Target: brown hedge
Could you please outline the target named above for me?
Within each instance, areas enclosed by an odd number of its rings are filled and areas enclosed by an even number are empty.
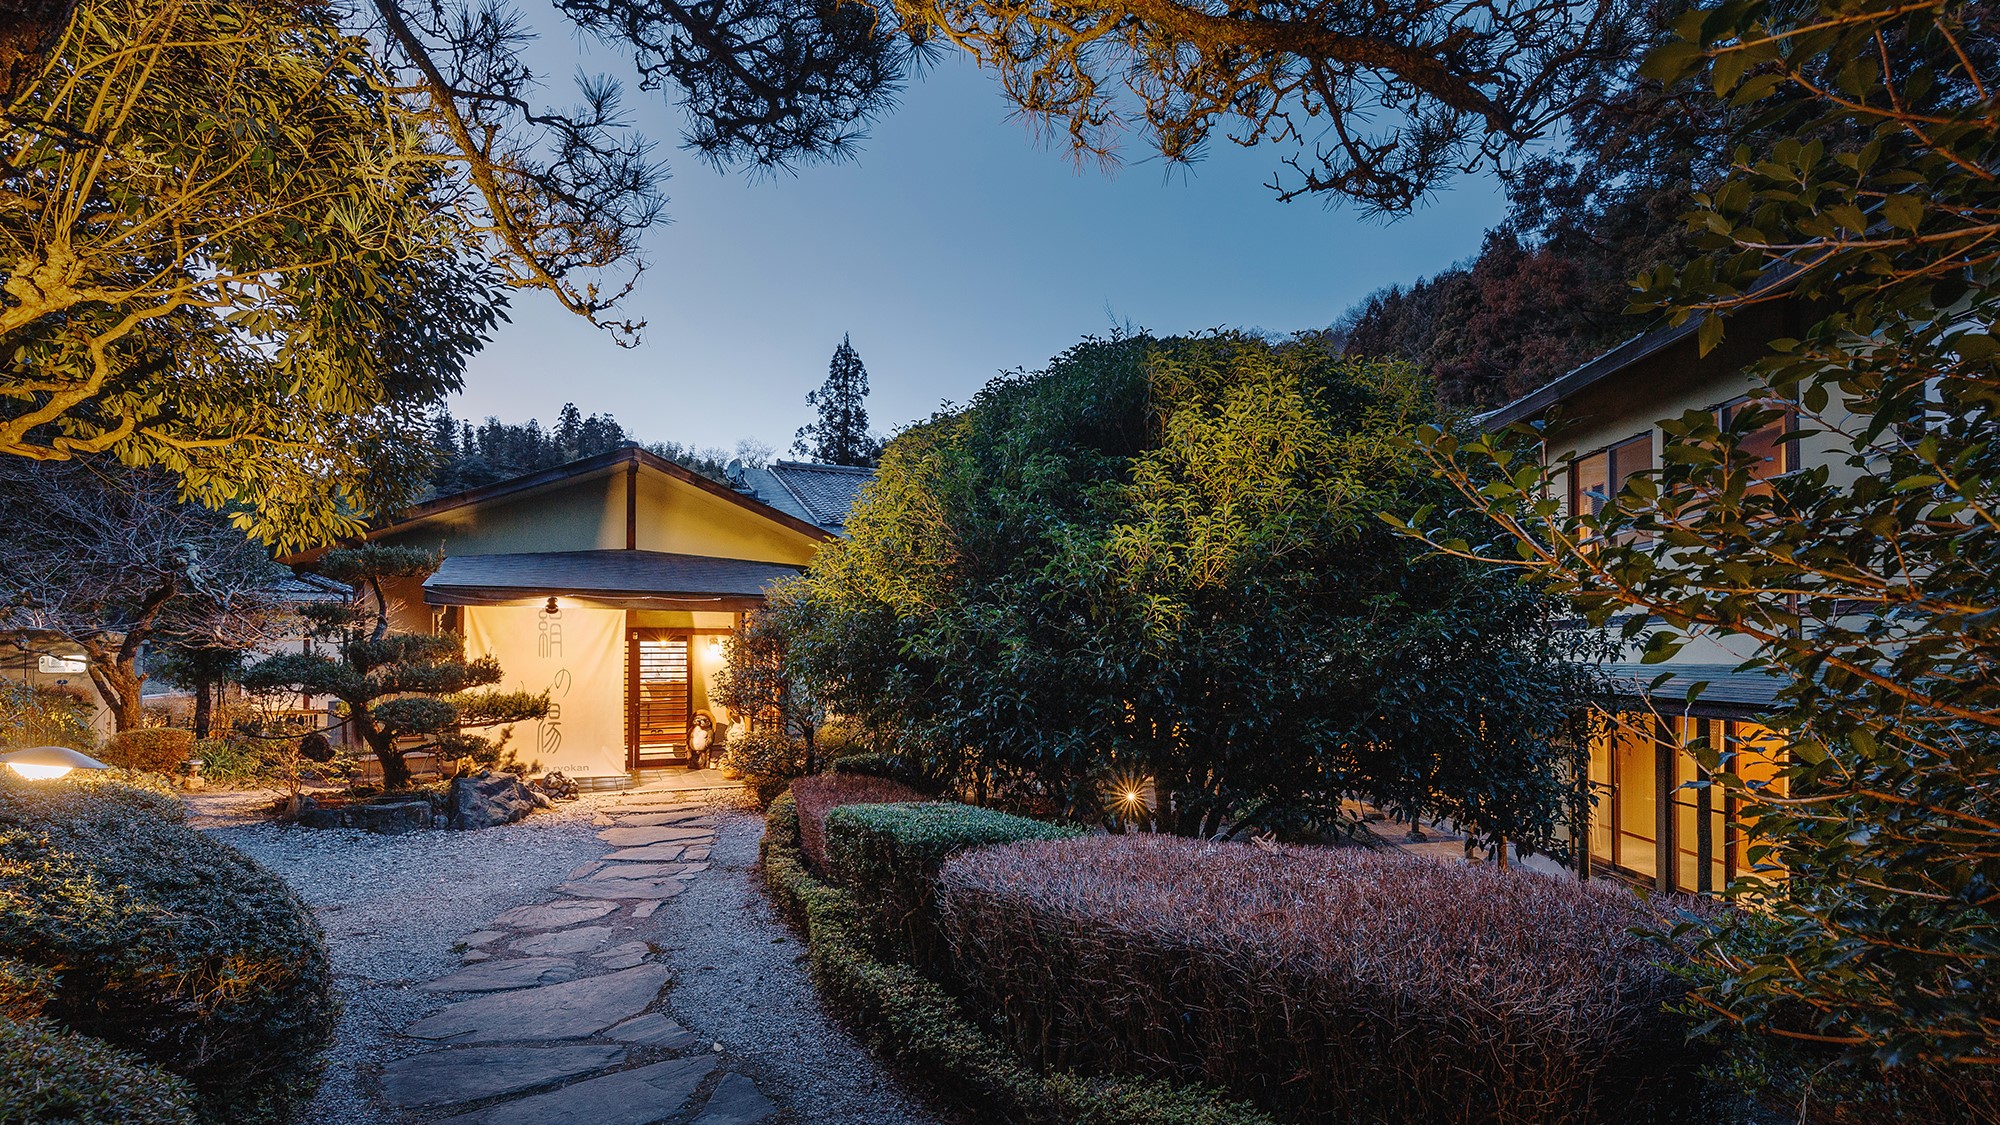
[[[1631,931],[1657,920],[1629,891],[1599,883],[1353,849],[1266,848],[1145,835],[1016,844],[961,853],[940,869],[937,899],[959,977],[1018,1046],[1048,1067],[1149,1075],[1218,1087],[1296,1121],[1422,1121],[1439,1125],[1552,1125],[1671,1117],[1695,1070],[1682,1021],[1665,1007],[1684,994],[1654,945]]]
[[[105,762],[115,767],[141,772],[173,775],[183,771],[196,743],[191,731],[163,727],[133,729],[116,733],[104,744],[103,753]]]
[[[792,783],[791,790],[798,813],[801,847],[816,872],[824,875],[827,871],[825,816],[834,808],[852,804],[918,802],[926,798],[902,782],[875,776],[839,773],[829,773],[800,778]]]

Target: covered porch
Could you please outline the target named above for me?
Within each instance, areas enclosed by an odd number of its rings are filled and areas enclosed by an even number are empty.
[[[501,664],[504,689],[550,692],[551,708],[545,719],[504,730],[511,752],[542,770],[559,770],[587,788],[615,788],[642,782],[672,783],[662,771],[708,771],[729,727],[740,719],[716,700],[716,677],[726,663],[726,642],[772,583],[801,573],[798,566],[641,550],[586,551],[448,556],[422,588],[438,627],[464,635],[468,657],[491,656]]]

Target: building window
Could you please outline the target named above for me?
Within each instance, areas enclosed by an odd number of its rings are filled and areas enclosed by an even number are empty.
[[[1570,466],[1569,511],[1576,515],[1595,515],[1623,489],[1630,477],[1653,467],[1653,441],[1650,431],[1575,459]]]
[[[1688,747],[1703,737],[1720,752],[1721,768],[1755,789],[1784,790],[1782,740],[1766,726],[1745,721],[1658,716],[1647,711],[1614,714],[1593,743],[1588,775],[1595,800],[1586,834],[1592,863],[1664,889],[1718,894],[1735,879],[1751,872],[1750,850],[1754,842],[1742,802],[1730,789],[1713,784]]]
[[[1750,482],[1745,491],[1751,494],[1769,494],[1769,480],[1796,468],[1796,441],[1790,436],[1796,429],[1796,410],[1788,407],[1780,417],[1769,421],[1756,430],[1742,436],[1737,450],[1756,459],[1749,470]],[[1717,409],[1718,424],[1726,428],[1742,413],[1756,404],[1747,396],[1724,404]]]

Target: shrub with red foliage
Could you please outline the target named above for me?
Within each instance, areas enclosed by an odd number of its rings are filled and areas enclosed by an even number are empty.
[[[1664,1009],[1686,991],[1660,962],[1662,951],[1631,928],[1658,921],[1632,893],[1601,883],[1354,849],[1269,848],[1146,835],[1014,844],[961,853],[941,868],[936,897],[957,974],[1019,1048],[1051,1067],[1154,1076],[1213,1085],[1296,1120],[1553,1125],[1664,1116],[1696,1069],[1681,1020]]]
[[[826,873],[825,817],[833,808],[851,804],[919,802],[927,799],[910,787],[894,780],[861,774],[829,773],[800,778],[793,782],[791,788],[798,812],[801,849],[818,872]]]

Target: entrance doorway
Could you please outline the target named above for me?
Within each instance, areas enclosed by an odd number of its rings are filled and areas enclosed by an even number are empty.
[[[688,743],[692,717],[692,688],[690,672],[690,636],[686,631],[657,629],[632,629],[628,636],[629,768],[655,768],[689,761]]]

